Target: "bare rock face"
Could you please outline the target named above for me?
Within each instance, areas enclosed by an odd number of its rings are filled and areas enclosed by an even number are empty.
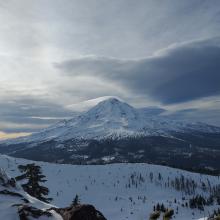
[[[21,220],[28,220],[30,216],[31,217],[35,219],[36,219],[42,216],[50,217],[53,215],[50,212],[41,210],[31,206],[25,205],[18,205],[18,212],[20,219]]]
[[[79,205],[75,206],[71,206],[67,208],[63,208],[53,209],[62,216],[63,220],[107,220],[103,215],[102,213],[98,211],[91,205]]]
[[[2,168],[0,168],[0,185],[6,187],[16,187],[16,183],[15,179],[11,178],[8,177],[8,176]]]

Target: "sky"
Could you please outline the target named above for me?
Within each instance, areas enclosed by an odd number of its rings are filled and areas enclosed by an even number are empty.
[[[157,106],[166,109],[179,117],[193,119],[220,126],[220,0],[186,0],[182,1],[168,0],[55,0],[0,0],[0,138],[11,137],[22,135],[44,128],[61,119],[73,117],[79,106],[101,99],[100,97],[113,96],[119,97],[134,106],[139,107]]]

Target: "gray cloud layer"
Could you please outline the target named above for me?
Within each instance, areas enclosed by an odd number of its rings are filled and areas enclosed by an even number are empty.
[[[10,101],[11,102],[0,101],[0,117],[1,121],[0,126],[0,131],[2,130],[6,132],[31,132],[39,130],[40,128],[47,127],[51,124],[55,123],[60,120],[69,117],[73,117],[74,113],[73,112],[58,105],[44,101],[30,98],[23,99]]]
[[[0,20],[3,21],[0,27],[0,131],[34,131],[59,120],[55,118],[68,117],[72,113],[64,107],[69,105],[90,99],[109,95],[118,96],[132,104],[139,106],[158,105],[165,107],[176,105],[186,108],[214,108],[215,113],[209,111],[206,115],[213,115],[213,121],[220,107],[212,100],[219,100],[219,41],[220,31],[220,0],[186,0],[182,1],[166,0],[62,0],[0,0]],[[168,48],[155,55],[154,53],[163,48]],[[209,101],[205,101],[203,97],[208,97]],[[198,39],[208,39],[199,41]],[[189,106],[187,102],[191,102]]]
[[[219,34],[220,29],[219,24],[220,20],[219,7],[220,5],[219,0],[189,0],[179,1],[167,0],[163,1],[147,0],[72,0],[7,0],[9,1],[0,0],[0,19],[8,22],[2,23],[0,30],[0,38],[3,43],[1,52],[12,52],[19,55],[28,56],[35,56],[49,59],[66,56],[94,54],[100,56],[113,56],[119,58],[133,58],[147,56],[151,54],[155,51],[175,42],[181,42],[199,38],[210,37]]]
[[[66,61],[55,65],[59,69],[64,70],[65,74],[73,77],[79,75],[95,76],[110,80],[113,83],[118,82],[123,86],[134,91],[139,94],[148,96],[159,101],[164,104],[172,104],[195,100],[196,99],[211,96],[215,96],[220,94],[220,37],[214,38],[175,45],[167,49],[162,51],[154,56],[149,58],[137,60],[122,60],[110,58],[90,57]]]

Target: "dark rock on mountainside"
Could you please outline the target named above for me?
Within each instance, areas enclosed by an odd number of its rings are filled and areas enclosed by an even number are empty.
[[[71,206],[67,208],[53,208],[46,210],[37,209],[37,208],[31,206],[20,204],[14,206],[18,206],[18,213],[20,220],[27,220],[30,218],[28,217],[36,218],[36,219],[43,216],[49,217],[53,216],[52,215],[49,211],[53,210],[59,214],[60,214],[63,219],[64,220],[106,220],[106,219],[101,212],[97,211],[92,205],[83,205]]]
[[[25,205],[18,205],[18,213],[20,220],[29,220],[29,217],[35,218],[36,219],[43,216],[50,217],[53,215],[50,212],[39,209],[31,206]]]
[[[4,170],[0,167],[0,199],[1,199],[0,203],[4,205],[9,209],[8,213],[9,213],[17,219],[23,220],[38,219],[40,218],[45,219],[56,219],[52,210],[56,212],[61,216],[63,220],[106,220],[102,213],[97,210],[91,205],[72,205],[68,207],[64,208],[60,208],[54,207],[48,208],[49,205],[45,206],[45,203],[43,203],[39,200],[36,199],[36,201],[29,200],[30,197],[25,193],[19,184],[15,179],[9,177]],[[37,207],[36,205],[37,202]]]
[[[101,212],[97,211],[92,205],[78,205],[76,206],[71,206],[67,208],[53,208],[53,210],[54,210],[62,216],[63,220],[106,220],[106,219]]]

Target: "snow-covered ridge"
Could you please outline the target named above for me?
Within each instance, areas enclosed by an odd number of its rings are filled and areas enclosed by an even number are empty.
[[[220,183],[218,177],[198,174],[158,165],[144,164],[122,164],[100,165],[81,165],[53,164],[42,162],[34,162],[41,166],[46,179],[45,186],[50,189],[49,197],[53,198],[53,202],[56,206],[61,207],[69,205],[77,193],[82,203],[88,203],[92,204],[105,215],[108,220],[144,220],[149,219],[149,214],[153,211],[153,206],[158,203],[162,203],[167,207],[175,209],[175,220],[186,220],[198,219],[206,216],[219,206],[215,204],[205,207],[204,211],[187,207],[181,205],[189,200],[193,196],[183,191],[179,191],[172,187],[167,185],[168,181],[171,183],[176,178],[180,178],[184,177],[187,181],[194,181],[197,186],[195,190],[195,195],[200,194],[204,196],[209,195],[209,190],[203,190],[204,183],[208,187],[209,185],[214,186]],[[33,163],[33,161],[18,159],[2,155],[0,155],[0,165],[12,178],[20,174],[17,166],[21,164]],[[5,196],[0,204],[0,210],[4,209]],[[11,220],[11,218],[2,218],[4,219]],[[177,206],[179,212],[176,214]],[[153,176],[151,181],[151,172]],[[163,220],[162,217],[158,220]],[[34,204],[37,202],[33,200]],[[0,212],[1,217],[2,212]]]
[[[115,98],[109,98],[101,102],[86,112],[69,120],[64,120],[53,125],[48,128],[29,136],[7,141],[8,143],[31,142],[37,142],[54,139],[64,141],[62,140],[77,139],[98,139],[98,140],[110,137],[114,138],[133,136],[150,136],[154,135],[172,136],[172,132],[192,132],[190,131],[199,132],[220,132],[220,128],[202,123],[187,123],[182,121],[174,120],[167,116],[150,114],[146,110],[137,109],[126,103]]]
[[[7,168],[3,166],[2,165],[2,159],[1,157],[0,166],[0,219],[3,220],[3,219],[8,220],[15,220],[19,219],[19,215],[18,213],[20,208],[24,206],[28,206],[38,210],[45,211],[53,206],[49,204],[43,202],[31,196],[25,192],[23,191],[22,187],[18,184],[12,179],[11,179],[5,171]],[[61,216],[55,212],[53,211],[47,211],[49,212],[51,216],[42,215],[39,219],[50,220],[62,220]]]

